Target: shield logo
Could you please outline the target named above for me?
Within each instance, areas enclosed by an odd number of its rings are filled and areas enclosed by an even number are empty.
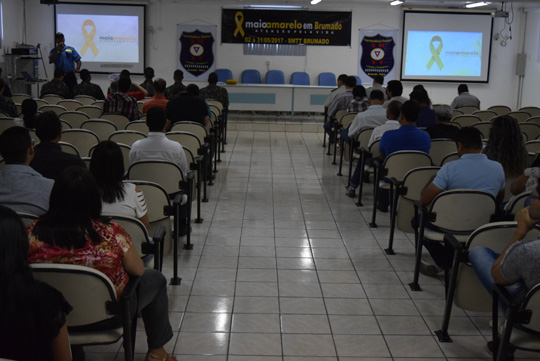
[[[194,76],[197,77],[205,73],[213,65],[214,61],[213,47],[214,39],[211,33],[196,30],[192,32],[182,32],[180,39],[181,49],[179,57],[180,63],[184,69]]]
[[[374,36],[365,36],[361,42],[362,54],[360,61],[361,69],[369,76],[373,78],[377,75],[385,76],[387,74],[394,68],[394,60],[393,51],[395,44],[393,37],[386,37],[378,34]]]

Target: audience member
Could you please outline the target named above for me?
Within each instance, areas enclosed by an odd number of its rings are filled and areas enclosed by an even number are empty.
[[[510,188],[512,195],[516,196],[523,192],[531,192],[535,189],[539,182],[538,181],[540,178],[540,157],[537,153],[537,155],[533,162],[529,167],[524,170],[524,173],[517,178],[512,181]],[[528,198],[525,203],[526,206],[530,205],[531,198]],[[511,201],[507,202],[511,204]]]
[[[11,98],[7,96],[3,93],[5,89],[5,84],[4,80],[0,77],[0,112],[2,112],[9,116],[14,118],[18,116],[18,113],[17,108],[14,102]]]
[[[223,87],[217,86],[218,78],[217,73],[213,72],[208,75],[208,85],[200,90],[200,94],[203,100],[217,100],[222,104],[224,109],[228,109],[229,103],[229,99],[227,90]]]
[[[480,100],[475,96],[470,94],[467,84],[460,84],[458,87],[458,96],[454,99],[450,105],[453,109],[457,109],[461,107],[471,106],[480,109]]]
[[[452,108],[448,105],[439,105],[435,110],[435,125],[429,126],[426,130],[432,139],[450,139],[456,142],[458,131],[459,133],[459,127],[450,124],[452,117]]]
[[[500,163],[490,160],[482,152],[483,145],[480,131],[472,127],[465,127],[459,130],[457,141],[457,151],[460,156],[458,160],[445,164],[427,184],[422,191],[420,200],[423,205],[429,205],[436,196],[444,191],[456,189],[471,189],[484,191],[490,193],[499,202],[503,201],[505,189],[505,178],[503,169]],[[424,244],[439,268],[446,269],[450,268],[453,257],[453,248],[436,241],[429,241]],[[431,266],[423,264],[421,272],[428,275],[436,274],[439,270]]]
[[[386,117],[387,119],[385,123],[374,128],[369,141],[368,146],[371,146],[375,141],[379,140],[386,131],[398,129],[400,126],[399,117],[401,110],[402,103],[398,101],[393,101],[388,104],[386,111]]]
[[[103,108],[103,113],[107,113],[120,114],[126,116],[131,121],[135,120],[139,118],[139,112],[137,102],[135,98],[127,94],[131,83],[130,79],[126,77],[121,77],[117,83],[118,89],[109,95],[105,100]],[[112,83],[110,87],[113,87]]]
[[[149,222],[145,200],[143,192],[138,189],[135,184],[123,182],[125,171],[123,156],[120,147],[114,141],[102,141],[97,145],[93,151],[89,169],[95,179],[101,193],[102,205],[102,213],[107,214],[122,215],[139,219],[148,229]]]
[[[345,81],[344,86],[345,84],[345,90],[341,94],[337,95],[330,105],[329,105],[327,113],[329,117],[335,117],[336,113],[340,110],[347,109],[348,105],[353,98],[352,90],[356,84],[356,78],[352,76],[348,76]]]
[[[337,84],[338,88],[332,90],[328,96],[324,104],[324,109],[326,115],[327,111],[330,105],[334,100],[337,96],[345,92],[345,82],[347,78],[347,74],[340,74],[337,79]]]
[[[8,84],[4,84],[4,90],[2,94],[3,95],[7,97],[12,97],[12,92]],[[2,74],[2,68],[0,68],[0,78]]]
[[[430,100],[427,91],[419,88],[413,91],[410,95],[410,100],[416,102],[420,107],[420,113],[416,123],[416,127],[423,127],[423,128],[431,126],[435,124],[435,111],[430,108]]]
[[[164,95],[166,88],[166,82],[163,78],[159,78],[154,82],[153,87],[154,94],[152,98],[145,101],[143,105],[143,114],[146,114],[150,108],[155,107],[160,107],[166,110],[166,106],[169,100]]]
[[[347,112],[362,112],[366,110],[369,106],[369,100],[366,94],[366,91],[364,87],[360,85],[356,85],[352,90],[353,99],[350,102],[347,107]]]
[[[87,95],[92,97],[98,100],[104,100],[105,98],[104,94],[100,86],[91,82],[91,76],[90,72],[86,69],[82,69],[79,74],[82,82],[74,86],[73,91],[74,96],[81,95]]]
[[[168,102],[166,108],[167,119],[173,124],[180,121],[191,121],[199,123],[209,129],[211,125],[209,120],[207,104],[200,98],[192,93],[186,90],[180,92],[177,96]]]
[[[26,228],[17,214],[10,209],[0,205],[0,359],[6,359],[24,361],[71,361],[71,355],[66,320],[66,316],[72,309],[61,293],[47,284],[34,280],[31,269],[28,264],[28,254],[29,246]]]
[[[384,77],[381,75],[377,75],[373,77],[373,83],[371,87],[365,90],[368,98],[373,90],[377,90],[381,91],[384,95],[385,101],[387,100],[386,90],[387,89],[383,87],[384,81]]]
[[[63,152],[60,145],[58,144],[62,136],[62,124],[57,114],[52,111],[47,111],[38,115],[35,122],[35,129],[37,137],[40,139],[40,143],[34,147],[35,154],[30,166],[36,171],[47,178],[53,179],[57,179],[65,168],[72,166],[78,166],[85,167],[84,163],[80,157],[76,155]]]
[[[35,120],[37,113],[38,108],[36,100],[30,99],[24,99],[21,105],[22,120],[21,118],[14,118],[14,125],[24,127],[28,129],[35,129]]]
[[[143,263],[136,250],[128,233],[116,223],[105,224],[100,221],[102,205],[98,186],[88,170],[78,167],[70,167],[65,170],[57,181],[51,193],[50,210],[29,227],[29,262],[33,263],[46,262],[82,265],[97,269],[109,277],[115,287],[117,298],[120,299],[130,276],[139,277],[135,293],[137,298],[131,313],[141,313],[146,332],[148,349],[145,360],[172,360],[163,347],[173,336],[168,313],[167,280],[159,270],[145,268]]]
[[[189,166],[183,149],[180,143],[170,140],[165,135],[165,129],[168,129],[170,125],[163,109],[158,107],[154,107],[149,109],[147,114],[146,123],[149,129],[148,137],[134,142],[129,153],[129,159],[130,165],[137,161],[149,159],[154,159],[171,161],[180,167],[184,175],[189,172]]]
[[[402,96],[403,91],[403,87],[402,83],[398,80],[392,80],[387,83],[386,93],[388,98],[389,99],[384,102],[383,106],[386,108],[388,104],[392,101],[396,100],[402,103],[403,103],[408,100],[408,99]]]
[[[186,90],[186,86],[181,82],[184,78],[183,72],[181,70],[177,69],[174,73],[173,77],[174,81],[174,84],[166,88],[165,97],[170,100],[177,96],[179,93]]]
[[[9,207],[18,212],[23,212],[36,215],[40,215],[47,211],[49,204],[49,198],[54,181],[44,177],[29,166],[34,156],[33,140],[31,138],[28,129],[15,126],[4,131],[0,136],[0,154],[4,159],[6,164],[4,168],[0,173],[0,203]]]
[[[54,78],[50,81],[42,85],[41,92],[41,97],[42,99],[45,95],[52,94],[60,96],[64,98],[69,98],[71,94],[67,85],[65,84],[64,79],[65,74],[63,68],[56,68],[54,72]]]
[[[144,82],[140,84],[141,87],[145,89],[148,93],[147,95],[151,97],[155,96],[154,95],[154,84],[153,77],[155,76],[154,71],[154,69],[150,67],[146,67],[144,70],[144,78],[145,78]]]

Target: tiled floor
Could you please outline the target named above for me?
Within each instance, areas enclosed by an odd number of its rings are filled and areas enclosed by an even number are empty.
[[[414,248],[411,236],[397,231],[395,242],[396,255],[388,256],[383,252],[388,240],[388,215],[378,214],[379,229],[369,228],[371,199],[370,188],[365,188],[364,207],[359,208],[345,194],[345,177],[336,177],[336,169],[322,147],[321,133],[302,133],[234,131],[228,134],[227,152],[223,153],[215,186],[210,188],[210,202],[203,204],[204,223],[193,227],[194,250],[183,251],[180,260],[182,285],[168,287],[170,320],[175,332],[173,339],[165,347],[180,360],[207,361],[269,361],[468,360],[491,359],[485,344],[491,332],[488,325],[489,314],[470,314],[455,308],[449,329],[454,343],[440,343],[432,332],[440,328],[444,288],[440,279],[421,277],[422,292],[411,292],[407,284],[412,278]],[[121,343],[104,347],[87,347],[87,360],[122,360]],[[137,337],[137,360],[143,360],[146,349],[145,336],[141,320]],[[172,257],[165,261],[164,273],[169,279],[172,274]]]

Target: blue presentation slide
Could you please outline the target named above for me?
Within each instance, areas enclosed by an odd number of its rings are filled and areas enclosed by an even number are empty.
[[[407,35],[407,46],[404,76],[481,76],[482,33],[478,32],[448,32],[426,31],[409,31]]]

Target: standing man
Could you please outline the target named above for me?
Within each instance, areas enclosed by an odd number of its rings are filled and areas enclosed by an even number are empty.
[[[55,63],[55,69],[62,69],[65,73],[64,81],[72,93],[73,87],[77,84],[77,80],[75,76],[75,72],[79,72],[81,68],[81,57],[77,51],[73,47],[65,45],[65,40],[64,36],[61,32],[57,32],[55,38],[56,47],[50,51],[49,58],[49,63]]]

